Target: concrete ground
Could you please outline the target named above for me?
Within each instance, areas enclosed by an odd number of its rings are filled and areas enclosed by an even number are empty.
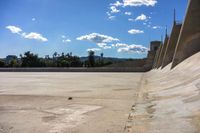
[[[124,128],[132,105],[134,105],[134,101],[136,101],[143,73],[0,73],[0,133],[95,133],[119,133],[124,132]],[[72,96],[72,101],[67,99]]]

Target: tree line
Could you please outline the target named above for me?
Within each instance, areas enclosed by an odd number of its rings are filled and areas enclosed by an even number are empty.
[[[93,51],[88,51],[88,55],[87,60],[83,61],[81,61],[80,57],[72,55],[72,53],[66,53],[68,54],[62,53],[60,54],[56,52],[51,57],[48,55],[43,58],[41,58],[37,55],[39,54],[35,54],[29,51],[28,51],[23,54],[24,55],[20,54],[20,58],[14,57],[8,60],[6,59],[0,59],[0,67],[100,67],[112,64],[111,62],[105,62],[103,56],[103,52],[96,60],[95,56],[95,52]]]

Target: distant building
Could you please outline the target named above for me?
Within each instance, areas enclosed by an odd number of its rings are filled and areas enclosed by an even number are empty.
[[[152,52],[156,52],[160,46],[161,45],[161,41],[152,41],[150,44],[150,51]]]

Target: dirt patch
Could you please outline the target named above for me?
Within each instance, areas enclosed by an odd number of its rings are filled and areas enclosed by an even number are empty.
[[[42,117],[42,121],[44,122],[48,122],[56,119],[56,116],[54,115],[50,116],[48,116]]]
[[[157,110],[154,108],[152,108],[156,105],[151,105],[146,108],[147,113],[152,114]]]

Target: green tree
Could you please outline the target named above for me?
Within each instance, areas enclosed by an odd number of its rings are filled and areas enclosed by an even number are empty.
[[[79,57],[75,56],[72,56],[72,53],[66,53],[68,54],[61,53],[61,56],[57,57],[57,61],[55,62],[57,62],[57,66],[60,67],[81,67],[82,66],[82,62],[81,62]]]
[[[71,57],[70,65],[71,63],[71,67],[82,67],[83,65],[83,64],[78,56],[71,56],[70,59]]]
[[[27,52],[26,53],[25,51],[24,56],[20,55],[22,63],[21,66],[24,67],[43,67],[45,65],[44,62],[39,59],[37,54],[34,54],[29,51]]]
[[[95,52],[93,51],[88,51],[88,64],[89,62],[88,66],[90,67],[94,67],[95,65]]]
[[[57,54],[59,53],[55,52],[54,51],[53,58],[55,58],[59,55]]]
[[[5,62],[1,60],[0,61],[0,67],[5,67]]]
[[[10,67],[19,67],[20,66],[17,60],[18,59],[12,59],[8,65]]]

